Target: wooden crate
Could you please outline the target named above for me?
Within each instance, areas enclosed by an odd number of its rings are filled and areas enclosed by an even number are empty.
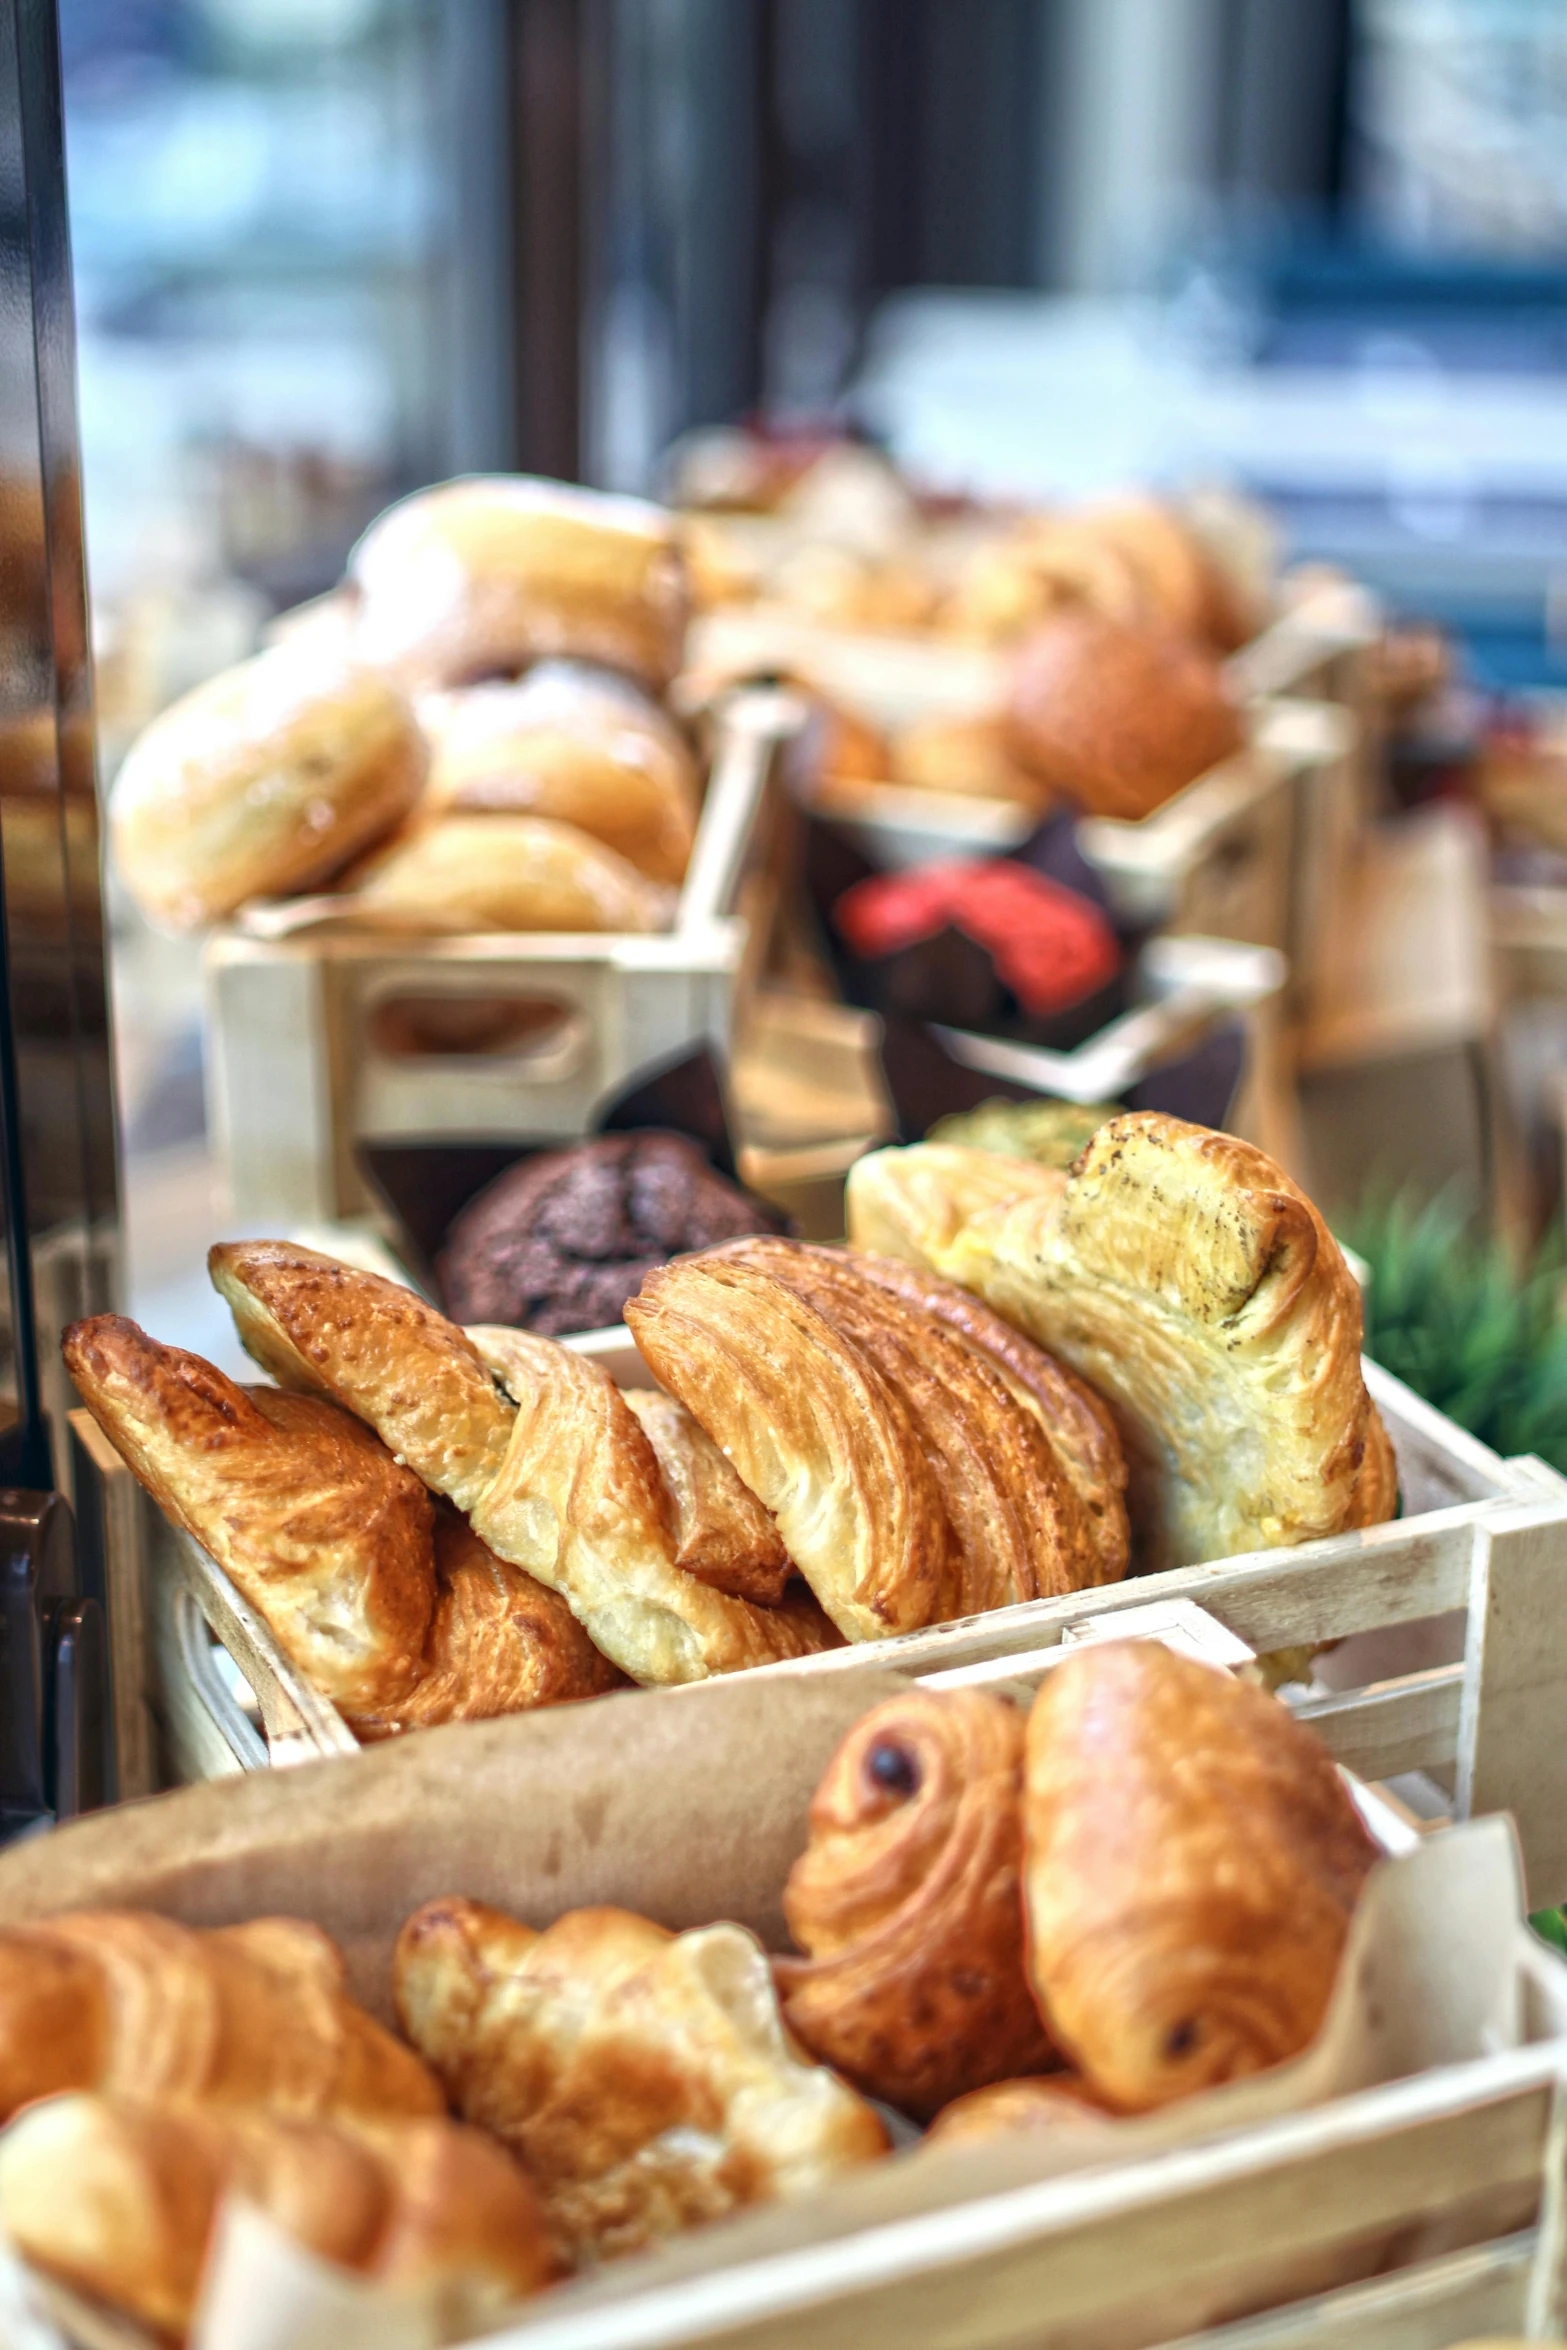
[[[1459,1816],[1505,1809],[1518,1821],[1534,1907],[1567,1899],[1567,1746],[1553,1726],[1567,1680],[1567,1483],[1537,1461],[1504,1462],[1371,1363],[1365,1373],[1397,1451],[1405,1515],[1388,1524],[1288,1550],[1260,1552],[1005,1610],[761,1670],[770,1674],[836,1674],[872,1663],[917,1676],[981,1667],[1051,1647],[1087,1620],[1161,1600],[1191,1599],[1260,1654],[1356,1640],[1368,1662],[1364,1685],[1302,1694],[1298,1708],[1343,1763],[1374,1781],[1420,1771],[1451,1790]],[[187,1590],[254,1694],[273,1763],[359,1751],[336,1710],[303,1679],[262,1620],[197,1544],[157,1522],[154,1579]],[[653,1384],[627,1333],[619,1328],[566,1342],[600,1359],[625,1386]],[[234,1699],[207,1684],[202,1694],[232,1755],[245,1745]]]
[[[281,939],[250,936],[239,923],[215,932],[205,952],[207,1064],[216,1142],[235,1218],[270,1226],[364,1214],[374,1205],[355,1153],[363,1141],[442,1137],[486,1140],[572,1138],[587,1129],[596,1106],[640,1069],[709,1038],[727,1046],[735,1007],[764,945],[769,835],[779,754],[803,716],[790,696],[759,692],[733,696],[721,710],[712,775],[673,930],[655,936],[498,935],[407,941],[319,930]],[[497,1006],[516,1015],[519,1037],[503,1051],[405,1052],[387,1034],[395,1006],[433,1001],[442,1006]]]

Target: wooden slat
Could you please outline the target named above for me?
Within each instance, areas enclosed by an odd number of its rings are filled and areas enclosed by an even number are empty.
[[[305,1740],[302,1752],[358,1754],[358,1744],[334,1707],[315,1690],[284,1653],[262,1616],[246,1601],[214,1561],[187,1534],[176,1535],[171,1552],[184,1581],[256,1695],[270,1740]]]
[[[1567,1900],[1567,1742],[1563,1722],[1563,1692],[1567,1687],[1567,1546],[1560,1512],[1548,1502],[1493,1513],[1477,1562],[1474,1595],[1470,1610],[1458,1752],[1457,1799],[1463,1815],[1502,1809],[1513,1813],[1524,1852],[1531,1910]]]
[[[1370,1782],[1414,1770],[1447,1769],[1456,1755],[1464,1675],[1460,1665],[1414,1674],[1364,1690],[1305,1700],[1295,1708],[1297,1718],[1308,1723],[1340,1764]]]
[[[1527,2230],[1486,2246],[1302,2302],[1269,2314],[1187,2336],[1167,2350],[1429,2350],[1432,2343],[1517,2333],[1523,2326],[1526,2296],[1537,2245],[1537,2232]]]

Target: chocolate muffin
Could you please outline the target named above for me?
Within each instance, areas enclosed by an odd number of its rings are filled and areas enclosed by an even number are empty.
[[[443,1306],[460,1323],[496,1323],[554,1336],[616,1324],[647,1272],[677,1255],[751,1234],[786,1230],[785,1219],[714,1172],[698,1148],[679,1134],[641,1131],[584,1141],[522,1162],[493,1181],[456,1219],[435,1265]]]

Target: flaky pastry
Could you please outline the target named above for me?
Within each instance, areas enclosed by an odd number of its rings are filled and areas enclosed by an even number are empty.
[[[724,1248],[675,1261],[650,1273],[626,1308],[627,1325],[660,1384],[684,1402],[774,1518],[789,1555],[838,1629],[850,1640],[876,1639],[950,1618],[961,1605],[954,1548],[938,1481],[904,1406],[875,1365],[820,1312],[772,1273],[736,1259]]]
[[[1100,1561],[1092,1527],[1037,1415],[1021,1406],[995,1364],[944,1321],[869,1276],[850,1252],[760,1236],[729,1243],[717,1255],[771,1275],[811,1306],[874,1366],[904,1409],[925,1448],[953,1537],[957,1570],[956,1611],[965,1615],[1075,1589],[1100,1579]]]
[[[454,685],[518,673],[540,659],[564,657],[604,664],[664,690],[680,666],[687,613],[687,593],[675,519],[654,505],[534,478],[493,476],[456,479],[402,500],[373,523],[350,557],[349,576],[361,597],[356,646],[362,658],[391,668],[414,686]]]
[[[854,1248],[872,1255],[899,1258],[926,1270],[936,1270],[941,1254],[969,1218],[988,1208],[1029,1196],[1047,1203],[1059,1197],[1066,1185],[1063,1171],[961,1144],[927,1143],[900,1150],[890,1149],[862,1156],[849,1170],[845,1199],[848,1241]]]
[[[251,899],[308,889],[324,882],[409,813],[424,784],[428,754],[410,706],[386,679],[338,660],[322,660],[283,645],[220,674],[170,706],[142,732],[119,770],[110,805],[115,861],[133,895],[154,921],[185,930],[223,917]]]
[[[1021,1895],[1023,1717],[1010,1702],[981,1689],[937,1692],[914,1687],[864,1716],[838,1750],[811,1803],[809,1844],[790,1872],[783,1897],[786,1922],[807,1957],[774,1962],[786,2023],[805,2046],[869,2092],[924,2120],[965,2091],[1049,2065],[1054,2054],[1025,1973]]]
[[[699,781],[690,747],[668,714],[625,678],[583,664],[547,661],[516,682],[499,681],[421,698],[417,712],[432,750],[425,806],[455,813],[530,815],[572,824],[609,847],[654,881],[677,884],[685,873],[695,828]]]
[[[718,1590],[763,1604],[777,1604],[794,1570],[772,1519],[739,1477],[730,1462],[682,1403],[658,1389],[627,1389],[625,1399],[651,1443],[673,1512],[676,1564]]]
[[[923,2142],[926,2146],[987,2143],[1019,2132],[1056,2135],[1076,2147],[1113,2134],[1116,2118],[1076,2074],[1062,2073],[1005,2080],[973,2091],[955,2100],[937,2115]]]
[[[885,2129],[870,2107],[830,2071],[800,2060],[781,2024],[764,1953],[744,1929],[727,1923],[677,1935],[627,1911],[605,1908],[569,1912],[542,1934],[476,1902],[451,1898],[426,1904],[404,1926],[394,1958],[394,1988],[402,2026],[436,2069],[460,2113],[493,2133],[515,2154],[538,2191],[556,2246],[571,2268],[629,2253],[747,2205],[798,2196],[887,2151]]]
[[[0,2136],[0,2218],[12,2243],[31,2264],[165,2335],[182,2340],[192,2320],[220,2206],[231,2192],[267,2214],[297,2244],[372,2283],[435,2297],[446,2322],[476,2329],[552,2281],[553,2269],[536,2197],[514,2164],[480,2133],[442,2119],[351,2130],[337,2124],[72,2094],[36,2104]]]
[[[196,1930],[144,1911],[84,1911],[30,1925],[0,1928],[0,2120],[39,2097],[86,2089],[139,2098],[255,2106],[298,2117],[439,2114],[441,2093],[423,2064],[349,1997],[342,1955],[322,1929],[298,1919],[268,1918],[222,1929]]]
[[[1151,1570],[1303,1542],[1386,1520],[1396,1507],[1396,1470],[1389,1440],[1362,1378],[1360,1292],[1320,1214],[1281,1170],[1251,1145],[1153,1112],[1115,1118],[1096,1134],[1056,1196],[1026,1196],[968,1217],[961,1196],[945,1218],[928,1196],[941,1193],[942,1171],[921,1146],[860,1161],[849,1193],[850,1235],[891,1229],[934,1270],[970,1288],[1088,1381],[1113,1406],[1129,1466],[1131,1518],[1139,1565]],[[995,1160],[999,1184],[1022,1162]]]
[[[341,900],[341,919],[350,924],[420,934],[479,934],[491,932],[650,933],[667,928],[674,909],[674,894],[577,826],[539,816],[440,813],[418,817],[356,869]]]
[[[1044,1681],[1027,1722],[1024,1808],[1024,1879],[1031,1978],[1052,2033],[1094,2090],[1121,2110],[1145,2110],[1294,2057],[1313,2039],[1328,2006],[1352,1911],[1377,1852],[1326,1749],[1272,1696],[1153,1642],[1119,1641],[1077,1649]]]
[[[474,1528],[497,1550],[564,1595],[598,1648],[638,1682],[666,1686],[837,1646],[834,1629],[808,1593],[763,1607],[711,1587],[676,1564],[675,1518],[649,1437],[602,1365],[531,1333],[478,1326],[468,1334],[517,1407],[502,1471],[474,1512]]]

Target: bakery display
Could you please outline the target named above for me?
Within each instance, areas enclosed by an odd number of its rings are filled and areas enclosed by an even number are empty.
[[[1270,1695],[1152,1642],[1112,1642],[1075,1651],[1044,1682],[1027,1722],[1025,1894],[1030,1975],[1053,2036],[1094,2088],[1120,2110],[1144,2110],[1288,2060],[1315,2037],[1328,2004],[1353,1909],[1378,1853],[1335,1766],[1317,1740]]]
[[[75,2090],[149,2101],[195,2101],[222,2108],[260,2105],[292,2118],[431,2116],[442,2112],[441,2090],[421,2060],[350,1999],[342,1956],[327,1934],[306,1921],[277,1917],[202,1931],[141,1911],[83,1911],[35,1924],[0,1927],[0,2120],[39,2100]]]
[[[673,517],[649,504],[536,478],[490,476],[455,479],[402,500],[371,526],[349,559],[348,576],[360,599],[355,644],[361,659],[390,669],[411,686],[449,686],[516,674],[540,660],[563,657],[603,664],[663,691],[677,672],[683,645],[688,598]]]
[[[363,1423],[330,1401],[261,1387],[243,1390],[200,1358],[155,1342],[130,1321],[106,1315],[72,1327],[65,1339],[66,1364],[94,1416],[168,1515],[205,1548],[267,1622],[284,1649],[362,1738],[600,1694],[620,1680],[554,1592],[491,1553],[451,1511],[437,1510],[420,1478],[399,1464]]]
[[[411,935],[560,932],[645,934],[667,929],[674,915],[674,894],[578,827],[543,817],[448,813],[415,819],[353,871],[337,919]]]
[[[1144,1571],[1318,1539],[1390,1518],[1398,1500],[1393,1450],[1361,1376],[1361,1295],[1319,1212],[1271,1160],[1244,1142],[1153,1113],[1134,1113],[1104,1125],[1065,1177],[1012,1158],[990,1159],[998,1199],[985,1203],[969,1173],[974,1153],[940,1157],[938,1144],[876,1154],[855,1166],[847,1189],[850,1240],[909,1260],[971,1289],[1073,1369],[1110,1404],[1127,1454],[1134,1549]]]
[[[518,2169],[484,2135],[443,2120],[384,2123],[372,2129],[294,2120],[263,2111],[223,2111],[75,2094],[35,2105],[0,2138],[0,2219],[12,2244],[40,2270],[151,2328],[161,2339],[183,2340],[193,2320],[221,2203],[231,2193],[268,2216],[292,2242],[364,2282],[397,2295],[430,2295],[461,2332],[487,2330],[500,2313],[546,2287],[554,2273],[536,2199]]]
[[[742,1928],[724,1923],[677,1935],[622,1909],[570,1911],[541,1934],[492,1907],[450,1898],[426,1904],[404,1926],[393,1965],[398,2011],[405,2031],[439,2074],[459,2113],[491,2131],[513,2152],[536,2188],[554,2244],[568,2269],[642,2250],[661,2239],[752,2204],[802,2195],[887,2152],[886,2130],[871,2108],[830,2070],[801,2059],[779,2019],[763,1951]]]
[[[188,930],[223,917],[252,899],[302,892],[325,883],[410,812],[424,787],[428,752],[410,706],[391,681],[337,659],[322,660],[282,644],[204,683],[163,712],[138,738],[121,767],[109,804],[114,858],[133,895],[151,918],[172,929]]]
[[[455,1504],[495,1553],[560,1593],[601,1654],[641,1683],[678,1682],[817,1651],[837,1641],[831,1626],[808,1597],[762,1608],[713,1588],[677,1565],[673,1518],[652,1444],[607,1374],[587,1358],[523,1330],[462,1330],[401,1286],[290,1243],[220,1244],[210,1255],[215,1285],[230,1304],[246,1349],[282,1384],[326,1396],[362,1417],[420,1480]]]
[[[785,1917],[804,1959],[781,1959],[774,1966],[786,2025],[803,2046],[872,2094],[923,2120],[970,2090],[1058,2062],[1031,1993],[1025,1968],[1021,1896],[1023,1716],[1005,1699],[979,1689],[942,1694],[915,1688],[868,1713],[841,1747],[811,1804],[809,1841],[783,1891]]]
[[[643,1131],[602,1136],[528,1158],[494,1179],[455,1219],[435,1264],[440,1299],[456,1321],[511,1324],[552,1336],[614,1325],[647,1271],[675,1256],[754,1232],[780,1230],[782,1216],[714,1171],[696,1145],[676,1133]]]
[[[1040,627],[1020,649],[1012,676],[1008,738],[1013,757],[1043,786],[1092,815],[1131,821],[1147,816],[1190,782],[1243,748],[1244,729],[1215,658],[1172,631],[1136,626],[1084,609],[1065,612]]]
[[[625,677],[581,662],[545,661],[514,681],[499,681],[421,696],[417,712],[431,749],[426,806],[462,814],[532,815],[571,824],[611,848],[655,882],[679,883],[689,861],[698,804],[698,777],[693,753],[679,727],[650,695]]]

